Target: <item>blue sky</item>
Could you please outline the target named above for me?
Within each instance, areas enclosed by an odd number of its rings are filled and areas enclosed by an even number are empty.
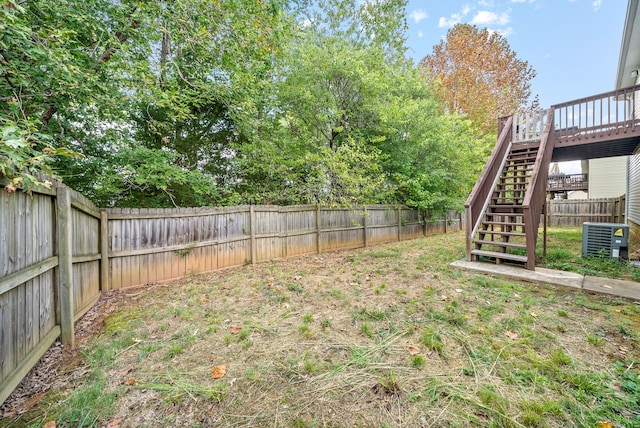
[[[546,108],[555,104],[613,90],[614,86],[627,3],[627,0],[489,0],[471,1],[449,0],[410,0],[407,8],[409,29],[408,34],[409,53],[416,61],[433,52],[433,47],[445,38],[447,30],[457,23],[468,23],[499,32],[506,38],[519,59],[526,61],[536,70],[537,75],[532,82],[532,93],[539,95],[541,107]]]

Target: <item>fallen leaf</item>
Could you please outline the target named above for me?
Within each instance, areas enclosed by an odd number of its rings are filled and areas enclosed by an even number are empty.
[[[8,184],[5,186],[5,190],[9,193],[12,193],[16,191],[18,189],[12,184]],[[54,423],[55,425],[55,421],[53,421]]]
[[[510,339],[515,340],[518,338],[518,334],[516,332],[510,331],[509,330],[505,332],[505,336],[509,337]]]
[[[56,428],[56,421],[54,420],[50,421],[49,421],[42,427],[45,428]]]
[[[105,428],[119,428],[121,425],[123,421],[123,419],[122,418],[118,418],[107,423],[104,427]]]
[[[441,298],[442,301],[450,301],[451,299],[451,298],[445,295],[442,295]]]
[[[136,381],[134,380],[136,379],[131,378],[127,380],[124,383],[124,385],[130,386],[134,385]]]
[[[130,373],[134,368],[132,367],[130,367],[126,369],[119,373],[123,377]]]
[[[215,366],[211,374],[212,378],[215,379],[219,379],[225,376],[226,372],[226,365],[222,364],[224,365],[219,365]]]
[[[611,422],[607,421],[601,421],[603,422],[598,422],[598,427],[601,428],[612,428],[613,426]]]
[[[530,316],[534,317],[535,319],[538,315],[534,312],[530,312]]]
[[[203,303],[205,303],[209,301],[209,299],[206,295],[204,296],[203,296],[201,300],[202,300]]]
[[[243,326],[235,326],[230,328],[230,333],[233,335],[237,334],[241,331],[242,327]]]
[[[237,380],[237,378],[234,378],[229,381],[229,386],[232,387],[233,387],[235,383]]]
[[[407,350],[410,355],[416,355],[420,353],[420,351],[417,347],[411,346],[409,346]]]
[[[463,289],[456,289],[454,290],[458,293],[462,293],[463,291]]]
[[[138,339],[134,337],[131,340],[131,342],[135,344],[135,343],[139,343],[142,342]]]
[[[429,284],[425,284],[424,288],[427,289],[431,288],[430,287],[430,285]]]

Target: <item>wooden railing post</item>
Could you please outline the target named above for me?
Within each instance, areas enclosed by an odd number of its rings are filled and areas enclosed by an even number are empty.
[[[69,189],[65,186],[62,186],[57,189],[57,203],[56,207],[57,213],[57,229],[58,251],[59,264],[58,269],[58,280],[59,292],[58,301],[60,312],[60,323],[62,344],[74,347],[75,343],[74,322],[74,312],[72,256],[72,218],[71,197]]]
[[[108,218],[108,214],[106,210],[100,210],[100,257],[101,255],[100,264],[100,291],[110,291],[109,265],[109,237]]]

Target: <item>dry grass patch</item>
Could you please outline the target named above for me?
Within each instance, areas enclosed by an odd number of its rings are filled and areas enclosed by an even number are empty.
[[[319,427],[323,426],[420,427],[470,426],[592,426],[609,421],[616,426],[639,426],[640,382],[638,378],[640,307],[634,302],[585,294],[568,289],[520,283],[454,270],[448,264],[464,255],[463,234],[458,233],[352,251],[300,257],[189,277],[164,287],[155,287],[131,298],[131,306],[107,318],[104,331],[84,348],[84,382],[75,382],[76,389],[54,388],[35,410],[0,424],[4,426],[39,425],[55,418],[60,426],[229,426]],[[84,403],[73,401],[86,388],[97,388],[97,397]]]

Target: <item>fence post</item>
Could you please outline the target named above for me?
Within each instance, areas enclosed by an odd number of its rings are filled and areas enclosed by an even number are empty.
[[[402,239],[401,240],[402,234],[402,229],[401,212],[401,208],[399,205],[397,209],[398,221],[398,239],[399,243]]]
[[[425,237],[427,237],[427,221],[426,210],[422,215],[422,217],[420,217],[421,213],[420,209],[418,207],[418,217],[422,219],[423,235]]]
[[[447,227],[449,211],[447,211],[445,212],[444,221],[444,233],[447,234],[448,232]]]
[[[283,211],[279,205],[278,214],[281,231],[281,236],[283,240],[282,244],[283,246],[284,258],[288,257],[288,233],[287,210]]]
[[[109,270],[109,243],[108,220],[108,214],[106,210],[100,210],[100,253],[101,257],[100,264],[100,291],[110,291]]]
[[[368,247],[368,234],[367,215],[367,208],[368,207],[364,206],[363,227],[364,225],[364,247]]]
[[[316,239],[317,253],[320,254],[321,252],[321,209],[320,204],[318,204],[316,210]]]
[[[257,260],[256,233],[255,231],[256,227],[255,210],[253,205],[250,205],[250,235],[251,257],[251,264],[255,264]]]
[[[58,274],[60,318],[61,338],[63,344],[74,347],[75,343],[74,325],[73,288],[72,253],[72,214],[70,190],[65,186],[57,188],[57,223],[58,255],[59,261]]]

